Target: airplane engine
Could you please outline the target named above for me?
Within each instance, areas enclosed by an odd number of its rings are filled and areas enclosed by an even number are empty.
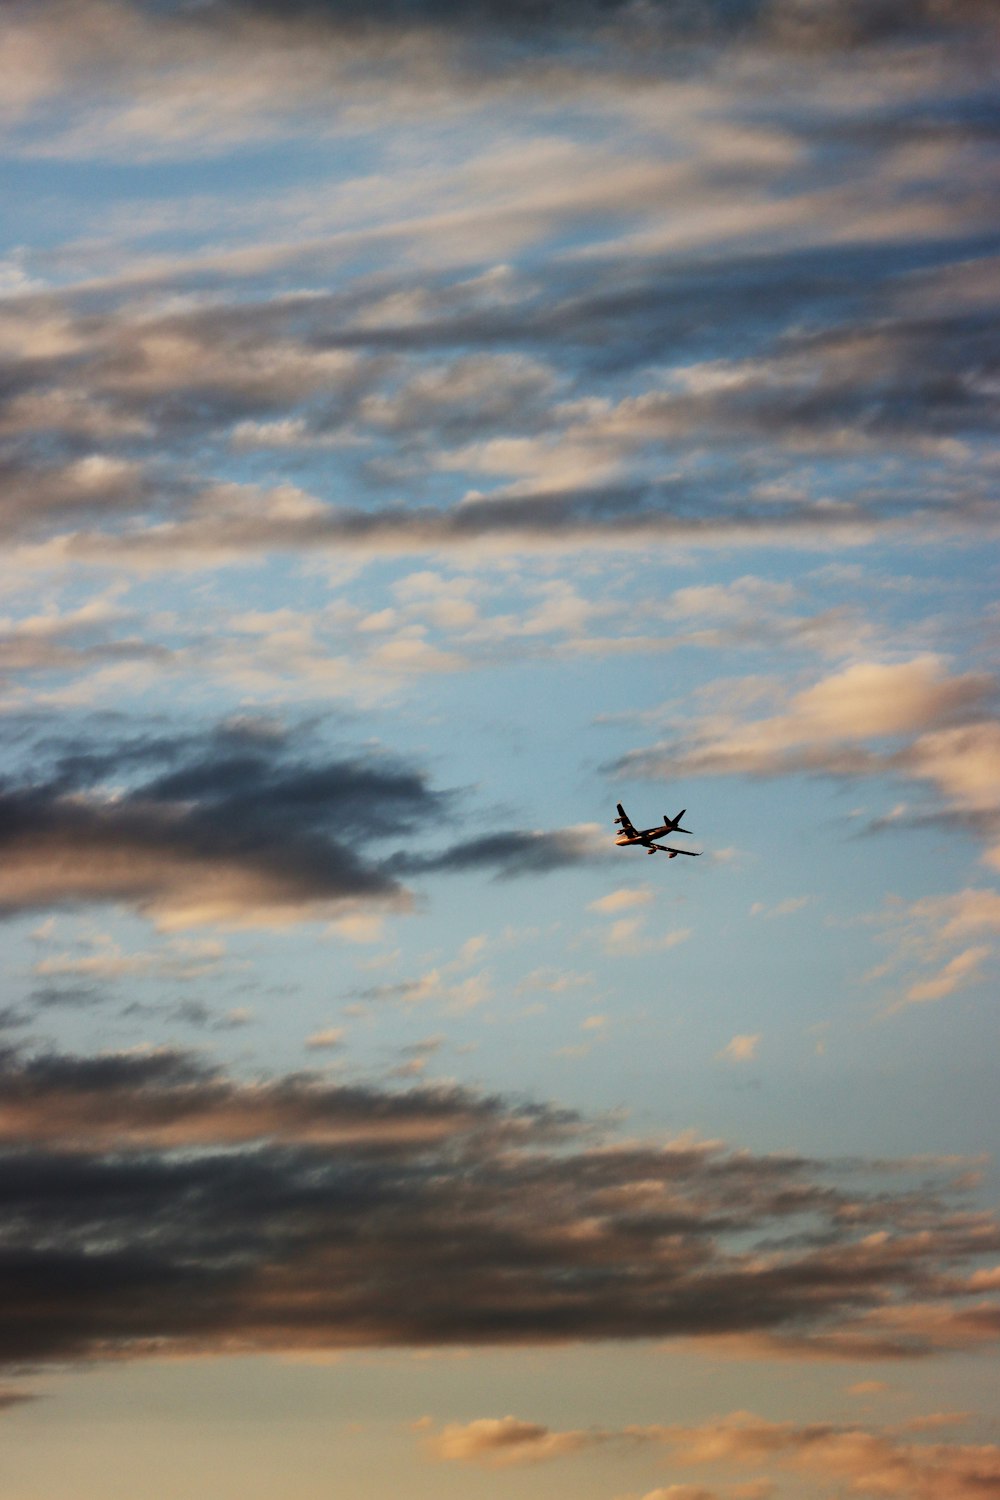
[[[678,856],[677,855],[676,851],[669,851],[669,858],[672,859]]]

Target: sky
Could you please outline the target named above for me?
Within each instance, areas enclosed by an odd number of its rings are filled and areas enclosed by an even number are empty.
[[[272,1500],[979,1500],[1000,1495],[997,1024],[1000,844],[998,27],[986,0],[12,0],[0,14],[2,197],[0,260],[0,964],[0,1486],[5,1500]],[[617,801],[641,829],[684,811],[681,859],[614,845]]]

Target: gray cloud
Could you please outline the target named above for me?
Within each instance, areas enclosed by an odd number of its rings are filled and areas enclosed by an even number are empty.
[[[167,930],[214,923],[231,926],[272,925],[331,917],[357,901],[405,908],[411,899],[400,877],[475,868],[493,870],[500,878],[545,873],[600,856],[590,825],[555,831],[510,830],[456,843],[440,852],[380,851],[377,846],[402,835],[418,837],[455,817],[455,796],[432,788],[423,772],[386,754],[329,757],[304,753],[293,735],[272,721],[232,720],[207,733],[123,736],[114,743],[35,743],[33,769],[0,781],[0,915],[101,902],[129,904]],[[149,959],[150,967],[182,975],[199,964],[184,957]],[[44,992],[48,1004],[71,992]],[[84,972],[93,958],[74,965]]]
[[[872,1351],[889,1356],[932,1349],[916,1328],[888,1328],[901,1299],[949,1311],[966,1297],[982,1337],[989,1332],[987,1313],[961,1280],[965,1266],[1000,1245],[997,1224],[949,1202],[948,1184],[864,1188],[860,1167],[833,1170],[796,1156],[760,1157],[710,1144],[591,1142],[587,1123],[544,1107],[515,1106],[456,1088],[388,1091],[373,1085],[331,1085],[310,1074],[243,1083],[180,1052],[141,1055],[4,1057],[0,1069],[0,1187],[6,1207],[0,1266],[6,1307],[0,1357],[9,1362],[78,1359],[199,1350],[544,1342],[579,1338],[741,1335],[823,1340],[862,1325]]]
[[[991,14],[988,0],[824,0],[807,8],[790,0],[706,0],[695,7],[684,0],[584,0],[576,5],[569,0],[477,0],[473,5],[457,0],[290,0],[214,0],[195,6],[136,0],[115,4],[89,0],[83,11],[79,47],[63,63],[68,74],[121,83],[129,76],[127,47],[139,55],[131,66],[136,72],[150,66],[146,52],[157,38],[168,58],[200,42],[218,62],[220,55],[338,45],[352,49],[372,68],[390,74],[407,71],[426,83],[447,71],[467,82],[530,73],[533,61],[562,64],[562,72],[615,67],[637,78],[676,65],[678,48],[689,66],[703,61],[694,48],[754,42],[780,50],[855,50],[905,41],[933,43],[953,32],[987,27]],[[41,25],[56,28],[65,12],[65,0],[38,0]],[[422,54],[429,41],[445,56],[431,59]],[[315,86],[316,66],[299,87]]]
[[[606,851],[598,842],[593,828],[587,827],[548,831],[507,830],[456,843],[441,851],[425,854],[400,854],[388,860],[388,869],[403,875],[426,873],[458,873],[478,869],[493,871],[498,879],[508,879],[591,863],[606,856]]]
[[[301,760],[278,731],[250,723],[232,723],[205,737],[141,738],[107,749],[78,748],[54,757],[48,776],[0,786],[0,842],[4,861],[0,906],[6,912],[108,899],[133,904],[168,927],[203,922],[286,921],[321,915],[331,904],[356,899],[401,903],[406,893],[357,847],[392,830],[414,828],[441,812],[443,801],[418,772],[386,758]],[[105,779],[140,768],[148,775],[125,791],[108,792]]]
[[[971,447],[958,462],[954,442],[979,443],[996,431],[996,297],[962,308],[963,284],[996,269],[985,242],[967,238],[899,245],[857,245],[715,257],[710,264],[659,256],[637,258],[623,278],[621,259],[549,266],[528,280],[513,276],[500,298],[488,278],[380,276],[308,298],[259,296],[140,317],[126,302],[98,314],[48,296],[34,300],[35,317],[61,319],[65,356],[11,364],[4,394],[8,455],[0,489],[0,522],[11,538],[51,542],[50,559],[170,566],[325,547],[372,552],[419,552],[494,541],[522,547],[678,541],[686,544],[812,542],[902,527],[985,528],[994,523],[988,478]],[[1,647],[14,668],[71,666],[143,655],[147,648],[132,640],[26,640],[14,631]],[[282,482],[219,483],[234,442],[280,463]],[[287,484],[288,453],[301,468],[323,443],[339,447],[336,481],[317,476],[316,493]],[[850,466],[863,453],[906,457],[907,470],[882,467],[861,488]],[[509,439],[517,458],[504,481],[504,450],[489,452],[489,439]],[[453,475],[464,473],[477,498],[455,505]],[[569,451],[568,478],[545,467],[561,443]],[[814,461],[828,464],[830,494],[815,495]],[[405,487],[406,501],[386,501],[385,490]],[[191,438],[203,438],[193,473]]]

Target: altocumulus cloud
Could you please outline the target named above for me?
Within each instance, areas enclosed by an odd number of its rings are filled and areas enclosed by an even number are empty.
[[[0,63],[8,80],[3,125],[16,151],[46,155],[180,155],[276,132],[333,130],[342,107],[358,122],[376,98],[379,126],[506,101],[510,136],[495,150],[407,174],[390,169],[266,206],[276,237],[260,241],[261,203],[228,205],[220,236],[217,201],[199,225],[184,204],[185,249],[135,250],[134,224],[38,257],[2,304],[0,527],[39,565],[187,566],[322,547],[370,555],[462,548],[661,544],[823,544],[912,528],[978,531],[996,526],[985,447],[996,430],[996,237],[990,186],[996,107],[973,60],[993,56],[990,0],[709,0],[540,0],[529,3],[375,0],[221,0],[195,5],[137,0],[24,0],[0,15]],[[514,127],[568,87],[601,128],[526,141]],[[289,448],[304,458],[321,447],[332,460],[311,491],[285,483]],[[233,483],[232,448],[255,450],[260,483]],[[858,479],[857,455],[895,460]],[[577,241],[574,254],[550,250],[554,238]],[[818,494],[815,459],[830,465]]]
[[[775,247],[765,254],[715,250],[710,265],[676,254],[632,257],[624,286],[621,257],[595,254],[582,267],[555,262],[532,276],[392,275],[307,297],[222,294],[191,309],[136,313],[130,276],[103,294],[111,304],[95,317],[86,289],[18,298],[7,311],[10,345],[0,420],[5,447],[0,528],[32,544],[38,562],[186,566],[320,547],[379,555],[504,544],[516,548],[661,543],[816,544],[908,528],[982,529],[996,523],[975,438],[988,439],[997,425],[991,379],[996,314],[980,288],[975,319],[962,309],[961,281],[995,277],[995,261],[966,234],[917,246],[902,261],[898,246]],[[190,455],[194,435],[276,452],[330,443],[363,452],[371,463],[350,474],[350,489],[363,503],[342,503],[347,475],[314,494],[284,483],[220,483],[217,454],[192,473]],[[845,463],[888,450],[921,467],[919,488],[886,475],[832,499],[812,493],[811,460]],[[477,488],[463,503],[385,501],[385,475],[434,489],[443,470],[466,472]],[[197,257],[159,275],[167,302],[189,274],[203,280],[211,272]],[[702,451],[707,440],[715,456],[692,477],[676,477],[676,451]],[[315,275],[294,245],[285,245],[272,269]],[[730,324],[745,357],[718,359],[717,327]],[[41,361],[31,352],[29,330],[50,326],[54,351]],[[783,498],[767,488],[778,453],[786,485]],[[791,329],[820,319],[829,327],[807,338]],[[868,300],[897,309],[892,317],[868,317]],[[425,252],[438,256],[431,226],[424,225]],[[238,263],[216,267],[231,286]],[[747,489],[747,464],[761,479]]]
[[[375,0],[369,5],[353,0],[217,0],[196,6],[150,0],[37,0],[13,6],[8,26],[23,67],[9,109],[26,111],[56,90],[102,88],[127,100],[154,79],[179,116],[182,99],[197,103],[200,122],[235,133],[248,113],[287,117],[323,87],[337,81],[356,99],[358,63],[370,74],[407,85],[404,98],[430,94],[442,81],[495,93],[504,80],[536,71],[541,82],[577,81],[591,71],[633,79],[654,78],[706,63],[693,46],[723,49],[752,41],[773,52],[856,52],[904,42],[933,44],[949,32],[985,28],[991,10],[986,0],[953,0],[950,4],[824,0],[806,9],[790,0],[688,5],[679,0],[601,0],[462,4],[460,0]],[[240,80],[240,67],[264,53],[275,55],[276,75],[253,87]],[[223,93],[210,113],[192,85],[208,65],[219,78]],[[154,119],[132,127],[164,125]]]
[[[0,1247],[4,1318],[0,1357],[9,1362],[113,1358],[165,1352],[540,1343],[579,1339],[673,1337],[816,1341],[850,1337],[853,1349],[894,1357],[995,1337],[1000,1327],[992,1277],[975,1277],[972,1267],[1000,1250],[1000,1227],[989,1215],[969,1213],[945,1168],[915,1184],[905,1164],[836,1166],[790,1155],[761,1156],[687,1138],[665,1143],[609,1139],[595,1124],[549,1106],[513,1102],[460,1088],[333,1084],[316,1073],[242,1080],[181,1051],[94,1055],[7,1052],[0,1061],[0,1185],[7,1208]],[[504,1431],[497,1438],[532,1450],[540,1434]],[[892,1322],[918,1306],[924,1324]]]

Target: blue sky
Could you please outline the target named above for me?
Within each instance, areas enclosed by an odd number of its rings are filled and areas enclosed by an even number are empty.
[[[995,1163],[1000,824],[996,542],[997,303],[995,24],[989,5],[824,0],[717,5],[211,0],[22,0],[0,22],[5,167],[0,274],[2,524],[0,874],[4,978],[0,1174],[5,1201],[1,1404],[8,1500],[211,1494],[339,1500],[395,1494],[650,1500],[818,1500],[840,1494],[958,1500],[1000,1492],[994,1402],[1000,1247]],[[614,847],[616,801],[643,827],[685,808],[692,861]]]

